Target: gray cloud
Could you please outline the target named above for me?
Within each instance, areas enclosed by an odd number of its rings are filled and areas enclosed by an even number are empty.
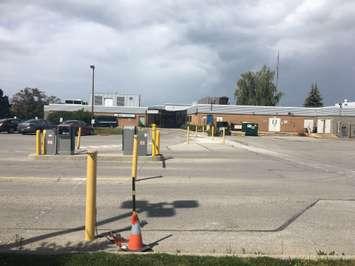
[[[327,104],[332,104],[344,98],[354,99],[355,64],[352,59],[355,55],[355,4],[351,1],[332,0],[272,1],[243,0],[239,1],[147,1],[85,1],[73,0],[51,1],[40,0],[34,1],[4,1],[0,3],[0,79],[0,86],[11,95],[24,86],[39,87],[62,98],[87,98],[90,88],[90,64],[96,64],[97,90],[142,94],[144,103],[181,102],[189,103],[207,95],[233,95],[235,84],[242,72],[259,69],[264,64],[274,66],[276,50],[280,49],[280,86],[285,95],[281,103],[285,105],[301,105],[312,81],[317,81]]]

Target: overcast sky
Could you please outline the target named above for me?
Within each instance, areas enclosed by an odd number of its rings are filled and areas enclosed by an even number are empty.
[[[264,64],[274,67],[278,48],[280,52],[280,74],[279,85],[284,95],[280,105],[301,106],[312,82],[317,81],[326,105],[331,105],[345,98],[355,101],[355,0],[291,0],[287,1],[227,0],[223,1],[193,0],[141,0],[116,1],[112,0],[62,0],[58,1],[44,0],[0,0],[0,86],[8,96],[27,86],[41,88],[49,95],[55,95],[63,99],[76,98],[87,99],[91,86],[90,64],[96,64],[96,87],[97,91],[141,94],[145,105],[160,103],[191,103],[204,96],[231,96],[232,100],[236,82],[242,73],[249,70],[257,70]]]

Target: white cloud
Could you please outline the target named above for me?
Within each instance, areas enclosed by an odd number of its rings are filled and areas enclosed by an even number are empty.
[[[281,59],[280,72],[280,83],[285,94],[283,104],[301,105],[311,82],[317,80],[328,104],[332,104],[336,97],[354,98],[354,63],[349,58],[354,57],[355,15],[355,2],[339,0],[267,1],[248,0],[234,1],[188,1],[85,1],[73,0],[51,1],[4,1],[0,2],[0,72],[0,86],[11,95],[24,86],[42,87],[49,93],[63,98],[76,97],[86,98],[90,87],[90,63],[97,66],[97,87],[103,90],[114,90],[142,94],[145,103],[152,104],[159,102],[191,102],[205,95],[233,95],[234,84],[242,72],[258,68],[264,64],[273,65],[276,49],[280,50]]]

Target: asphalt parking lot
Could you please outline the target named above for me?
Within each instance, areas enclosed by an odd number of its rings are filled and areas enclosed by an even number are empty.
[[[312,256],[320,252],[351,256],[355,254],[355,189],[354,140],[316,139],[301,137],[228,137],[224,145],[219,138],[212,139],[200,135],[187,144],[184,130],[162,130],[162,154],[168,159],[164,163],[142,159],[139,164],[137,191],[139,218],[148,222],[143,229],[143,240],[148,243],[167,237],[154,247],[154,251],[191,253],[252,254]],[[91,250],[115,250],[104,238],[91,243],[80,243],[83,239],[85,184],[86,169],[84,160],[35,160],[27,155],[34,153],[34,136],[25,136],[14,134],[0,134],[0,250],[23,249],[42,251]],[[110,160],[98,161],[97,221],[99,234],[112,230],[120,231],[124,235],[129,235],[130,195],[130,160]],[[120,154],[121,136],[87,136],[82,139],[82,149],[96,149],[101,154]]]

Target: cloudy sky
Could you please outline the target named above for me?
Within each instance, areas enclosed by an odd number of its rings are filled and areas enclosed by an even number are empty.
[[[124,1],[104,0],[62,0],[58,1],[44,0],[0,0],[0,87],[10,96],[25,86],[42,88],[48,95],[55,95],[63,99],[72,98],[88,98],[91,85],[90,64],[96,64],[96,87],[98,91],[141,94],[145,105],[170,102],[179,103],[190,103],[204,96],[233,96],[235,85],[242,72],[259,69],[264,64],[274,67],[278,49],[280,52],[280,74],[279,85],[284,94],[281,105],[301,106],[311,83],[317,81],[326,104],[331,105],[345,98],[355,100],[355,0],[290,0],[286,1],[228,0],[172,0],[128,0]]]

